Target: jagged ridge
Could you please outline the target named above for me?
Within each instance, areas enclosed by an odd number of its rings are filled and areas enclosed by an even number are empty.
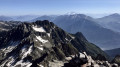
[[[38,21],[31,23],[23,23],[16,28],[15,28],[11,30],[5,36],[4,35],[0,41],[0,63],[1,67],[6,66],[16,67],[19,66],[26,66],[36,67],[37,65],[49,66],[53,60],[57,60],[58,61],[63,60],[61,61],[65,60],[65,57],[68,57],[72,55],[78,54],[80,52],[85,51],[90,55],[92,55],[92,57],[96,57],[98,55],[96,54],[101,54],[105,56],[107,56],[101,49],[94,45],[90,43],[85,39],[83,35],[78,33],[75,35],[69,34],[55,25],[53,23],[46,20],[44,21]]]

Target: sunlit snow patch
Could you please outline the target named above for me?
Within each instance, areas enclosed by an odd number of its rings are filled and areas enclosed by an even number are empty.
[[[21,65],[21,67],[29,67],[33,64],[28,61],[27,62],[23,62],[23,60],[18,61],[15,65],[15,66],[12,67],[17,67],[17,65]]]
[[[85,55],[82,53],[80,53],[80,58],[85,58]]]
[[[36,47],[39,49],[43,51],[43,47]]]
[[[50,38],[50,33],[48,33],[47,34]]]
[[[34,26],[32,27],[35,31],[42,32],[46,32],[43,27],[41,27]]]
[[[10,52],[18,45],[20,41],[10,41],[8,46],[4,48],[0,49],[3,53],[4,51],[4,55],[5,55]]]
[[[23,59],[29,54],[32,52],[32,47],[34,46],[31,46],[27,49],[25,45],[22,49],[22,51],[21,55],[23,55],[22,58]]]
[[[45,40],[39,36],[36,36],[36,37],[40,42],[45,43],[49,41],[47,40]]]
[[[6,64],[6,67],[11,67],[12,63],[15,61],[13,57],[9,57],[4,63],[0,65],[0,67],[4,67]]]
[[[40,64],[36,64],[40,67],[44,67],[44,66]]]

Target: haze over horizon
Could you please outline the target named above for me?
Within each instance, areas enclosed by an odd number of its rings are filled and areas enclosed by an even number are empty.
[[[55,0],[50,0],[52,1],[44,0],[0,0],[0,15],[10,16],[23,15],[56,15],[65,14],[69,12],[73,12],[85,14],[95,17],[98,17],[114,13],[120,13],[120,1],[118,0],[75,0],[77,1],[71,0],[59,0],[61,1]]]

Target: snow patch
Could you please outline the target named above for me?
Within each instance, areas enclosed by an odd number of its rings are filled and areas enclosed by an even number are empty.
[[[73,59],[71,58],[73,57],[67,57],[64,59],[69,60]]]
[[[32,27],[35,31],[42,32],[46,32],[43,27],[41,27],[34,26]]]
[[[37,41],[39,40],[34,40]]]
[[[70,41],[66,38],[65,39],[66,41]]]
[[[4,67],[7,61],[4,62],[4,63],[0,65],[0,67]]]
[[[91,65],[92,65],[93,62],[94,64],[94,61],[91,56],[87,56],[88,62],[89,67]]]
[[[72,39],[75,39],[75,37],[71,36]]]
[[[3,51],[5,53],[4,56],[8,53],[12,51],[19,43],[21,41],[10,41],[9,44],[10,45],[6,47],[1,49],[1,51]]]
[[[77,15],[77,13],[73,12],[70,12],[66,13],[66,15]]]
[[[71,57],[75,57],[75,55],[71,55]]]
[[[31,67],[32,63],[31,63],[26,66],[27,67]]]
[[[32,63],[28,61],[24,62],[23,61],[23,60],[18,61],[15,65],[11,65],[15,62],[15,59],[12,57],[11,57],[5,62],[3,62],[5,63],[0,66],[3,67],[6,65],[8,67],[18,67],[16,66],[21,65],[21,67],[29,67],[33,64]]]
[[[68,35],[73,39],[75,39],[75,37],[71,35]]]
[[[28,51],[25,45],[22,49],[22,51],[21,55],[23,55],[22,58],[23,59],[29,54],[32,52],[32,47],[34,46],[30,46],[28,49]]]
[[[47,34],[50,38],[50,33],[48,33]]]
[[[15,61],[13,57],[12,56],[10,57],[1,65],[0,66],[0,67],[4,67],[6,64],[7,67],[11,67],[12,63]]]
[[[82,53],[80,53],[80,58],[85,58],[85,55]]]
[[[45,40],[39,36],[36,36],[36,37],[40,42],[45,43],[49,41],[47,40]]]
[[[8,29],[0,28],[0,30],[8,31]]]
[[[94,67],[101,67],[97,64],[94,64]]]
[[[64,66],[64,62],[62,61],[53,60],[53,62],[50,62],[49,60],[49,67],[63,67]]]
[[[39,49],[43,51],[43,47],[36,47]]]
[[[3,22],[0,22],[0,24],[2,24],[8,26],[9,26],[9,25]]]
[[[52,28],[55,29],[55,26]]]
[[[44,66],[40,64],[36,64],[40,67],[44,67]]]
[[[13,57],[10,57],[9,59],[10,61],[5,65],[10,66],[11,66],[11,64],[15,61]]]
[[[39,45],[42,46],[44,45]]]
[[[21,65],[21,67],[29,67],[33,64],[28,61],[27,62],[23,62],[23,60],[18,61],[15,65],[15,66],[12,67],[16,67],[17,65]]]

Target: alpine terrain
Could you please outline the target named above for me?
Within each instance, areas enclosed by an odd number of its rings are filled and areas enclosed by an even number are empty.
[[[87,63],[86,67],[87,66],[101,66],[97,63],[103,63],[101,64],[102,66],[104,62],[106,65],[103,66],[110,65],[106,60],[108,60],[108,59],[109,56],[103,51],[98,47],[91,43],[87,41],[85,37],[79,32],[75,34],[70,34],[66,32],[52,23],[46,20],[42,21],[38,21],[30,23],[23,23],[19,25],[11,30],[9,30],[6,34],[1,37],[0,42],[0,67],[60,67],[64,66],[65,67],[70,67],[65,65],[69,64],[71,62],[75,62],[75,64],[74,64],[70,66],[76,67],[80,65],[76,63],[78,63],[84,64]],[[105,61],[100,61],[98,62],[95,60],[103,60]],[[74,59],[77,58],[78,56],[78,59]],[[78,62],[75,61],[79,60],[78,61]],[[81,59],[82,58],[84,59]],[[101,58],[103,59],[100,59]]]

